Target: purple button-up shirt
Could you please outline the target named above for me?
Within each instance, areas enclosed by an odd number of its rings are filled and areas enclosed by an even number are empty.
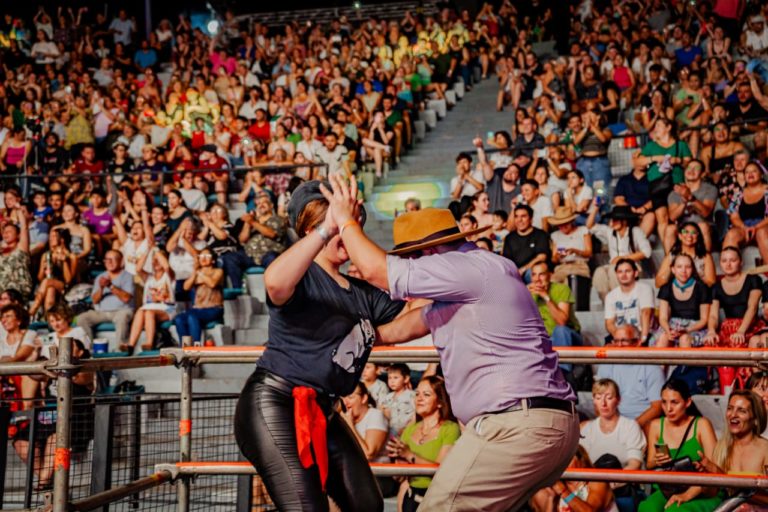
[[[551,343],[536,305],[512,261],[489,252],[465,245],[458,251],[412,259],[387,256],[387,264],[390,293],[393,299],[416,298],[433,298],[434,303],[424,308],[423,317],[432,334],[441,362],[454,413],[464,424],[477,415],[499,411],[514,405],[522,398],[549,397],[575,401],[574,393],[558,368],[558,357],[551,347]]]

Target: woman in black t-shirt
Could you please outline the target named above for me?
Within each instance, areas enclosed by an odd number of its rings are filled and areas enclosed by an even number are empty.
[[[291,225],[301,239],[268,266],[265,276],[269,314],[269,344],[243,390],[236,409],[235,435],[242,452],[258,471],[279,510],[328,510],[326,491],[342,510],[382,510],[382,497],[364,454],[346,423],[332,407],[335,400],[352,392],[359,380],[376,336],[375,327],[395,319],[404,303],[394,302],[382,291],[364,282],[339,273],[339,267],[349,259],[335,224],[327,212],[328,206],[320,191],[318,181],[303,184],[294,191],[288,207]]]
[[[765,326],[764,322],[757,317],[758,308],[761,295],[762,282],[758,276],[746,274],[742,270],[742,263],[741,254],[738,248],[728,245],[721,250],[720,263],[724,276],[713,288],[707,335],[704,342],[710,346],[742,348],[747,346],[747,342],[751,337]],[[726,319],[718,325],[720,308],[722,308]]]
[[[684,253],[679,253],[672,258],[671,267],[672,279],[661,287],[658,293],[659,305],[659,318],[660,328],[654,333],[655,347],[667,347],[677,345],[684,348],[702,345],[705,337],[711,302],[709,290],[705,284],[699,280],[692,257]]]

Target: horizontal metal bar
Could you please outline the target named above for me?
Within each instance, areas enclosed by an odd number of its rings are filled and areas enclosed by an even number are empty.
[[[81,367],[81,371],[87,371],[91,372],[98,371],[151,367],[168,366],[175,365],[177,362],[174,356],[165,353],[154,356],[118,357],[84,359],[79,361]]]
[[[646,483],[660,483],[740,488],[755,488],[768,489],[768,476],[739,476],[719,474],[676,472],[662,472],[643,470],[630,471],[624,470],[584,469],[568,470],[561,477],[566,480]],[[248,462],[187,462],[172,464],[159,464],[155,466],[157,471],[168,471],[177,475],[256,475],[256,469]],[[375,476],[433,476],[439,465],[421,464],[374,464],[370,465]]]
[[[48,361],[37,361],[35,362],[20,362],[0,363],[0,376],[25,375],[37,375],[46,373],[44,368]]]
[[[559,356],[561,362],[584,364],[684,364],[692,366],[711,366],[718,365],[755,367],[761,364],[768,364],[768,349],[736,349],[702,348],[693,349],[661,348],[587,347],[553,347]],[[192,347],[164,349],[160,353],[171,355],[178,361],[192,360],[199,364],[242,363],[256,362],[266,348],[262,346],[229,346],[225,347]],[[435,347],[374,347],[369,360],[373,362],[439,362]]]
[[[139,479],[122,486],[110,489],[70,503],[70,510],[79,511],[89,511],[129,496],[158,486],[171,481],[174,477],[174,473],[166,470],[160,470],[154,474]]]

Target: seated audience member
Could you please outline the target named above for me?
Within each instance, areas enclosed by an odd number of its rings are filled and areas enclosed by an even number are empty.
[[[464,213],[460,218],[458,222],[458,227],[461,232],[468,233],[476,231],[478,227],[478,222],[476,218],[469,213]],[[479,237],[480,233],[475,233],[474,235],[470,234],[465,238],[469,241],[476,241]]]
[[[471,206],[467,213],[471,214],[477,221],[479,226],[489,226],[493,224],[493,214],[489,212],[489,198],[487,192],[482,191],[472,195]]]
[[[470,154],[462,152],[456,157],[456,175],[450,181],[451,198],[457,202],[455,207],[454,216],[460,215],[470,209],[472,197],[479,192],[483,191],[485,187],[485,182],[481,168],[472,169],[472,158]]]
[[[736,193],[727,211],[730,216],[731,227],[727,233],[723,242],[723,246],[741,246],[756,243],[763,261],[768,261],[768,184],[765,183],[761,167],[755,162],[751,162],[745,167],[744,174],[745,184],[741,190]]]
[[[751,475],[760,476],[765,474],[765,469],[768,464],[768,440],[761,436],[766,429],[767,422],[765,406],[760,396],[750,390],[736,390],[730,394],[725,415],[726,428],[715,447],[712,459],[704,457],[696,464],[697,468],[708,473],[739,475]],[[739,512],[756,512],[768,508],[768,493],[762,491],[751,497],[746,504],[737,508]]]
[[[71,308],[65,303],[58,303],[46,312],[46,319],[51,330],[47,336],[42,337],[42,345],[40,351],[40,356],[46,358],[50,358],[50,347],[54,346],[58,347],[60,339],[64,337],[70,337],[80,342],[86,350],[90,350],[92,346],[92,339],[82,327],[72,327],[72,322],[74,318],[74,314]]]
[[[493,252],[500,254],[502,253],[504,240],[509,233],[509,230],[507,229],[508,215],[504,210],[497,210],[493,212],[493,222],[491,231],[487,232],[487,236],[493,241]]]
[[[760,397],[767,411],[768,411],[768,371],[755,371],[749,378],[746,383],[745,388],[754,392]],[[768,430],[764,430],[762,435],[765,437]]]
[[[694,463],[701,461],[702,456],[711,461],[717,441],[714,429],[708,419],[701,417],[693,404],[688,386],[683,381],[672,379],[665,384],[660,394],[664,416],[651,422],[648,433],[649,444],[646,465],[649,470],[668,466],[675,460],[687,457]],[[670,510],[712,512],[722,501],[717,495],[718,488],[694,486],[674,486],[674,488],[662,487],[654,484],[652,494],[639,505],[639,512],[662,512]]]
[[[714,285],[716,281],[716,272],[714,260],[711,254],[706,248],[699,226],[693,222],[678,223],[678,232],[677,239],[671,249],[664,257],[655,276],[656,287],[660,288],[672,279],[671,262],[675,255],[686,254],[693,259],[695,269],[699,279],[708,286]]]
[[[764,328],[749,339],[749,348],[766,348],[768,345],[768,328]],[[762,316],[764,319],[768,319],[768,280],[762,284]]]
[[[647,175],[653,210],[656,216],[658,235],[663,238],[669,219],[667,199],[675,184],[679,184],[684,182],[683,168],[691,157],[691,152],[687,143],[677,138],[675,121],[662,117],[657,117],[653,124],[651,139],[640,151],[634,153],[632,158],[633,166],[640,166],[647,167]]]
[[[527,205],[517,205],[514,210],[512,223],[515,228],[505,237],[502,255],[514,262],[525,282],[530,282],[531,267],[538,262],[548,262],[550,258],[550,244],[548,234],[540,229],[533,227],[532,222],[533,210]]]
[[[593,204],[586,226],[596,236],[608,247],[610,263],[596,268],[594,274],[593,284],[601,300],[605,300],[607,294],[619,284],[615,271],[616,264],[621,259],[629,259],[639,264],[651,256],[651,246],[642,229],[631,225],[635,218],[627,206],[615,206],[608,216],[609,224],[594,224],[598,209],[597,205]]]
[[[420,380],[415,392],[415,411],[417,421],[407,426],[399,439],[392,437],[387,445],[388,455],[398,463],[415,464],[440,464],[447,455],[460,436],[460,428],[453,415],[443,379],[436,376],[426,376]],[[411,477],[401,484],[402,501],[401,512],[415,512],[431,481],[431,477]]]
[[[341,414],[342,418],[346,421],[361,447],[367,459],[372,462],[389,462],[386,447],[387,434],[389,429],[387,420],[381,411],[376,408],[376,403],[364,383],[359,382],[352,393],[342,398],[345,409]]]
[[[3,328],[0,332],[0,363],[19,362],[33,360],[36,356],[39,343],[37,333],[29,327],[30,315],[21,304],[13,303],[0,307],[0,324]],[[14,387],[16,392],[16,397],[25,400],[20,406],[24,409],[31,408],[33,404],[27,400],[35,398],[38,388],[38,382],[28,376],[0,377],[3,387],[10,385]],[[4,398],[10,398],[6,394]]]
[[[176,316],[174,322],[180,342],[185,337],[190,336],[193,342],[203,342],[203,328],[208,322],[221,321],[223,317],[223,294],[224,270],[214,267],[213,254],[209,248],[203,248],[198,253],[193,272],[183,283],[183,289],[188,292],[194,290],[194,299],[192,308]]]
[[[549,228],[548,219],[553,215],[552,204],[550,199],[542,195],[537,182],[533,179],[524,181],[521,185],[521,192],[518,199],[518,203],[526,204],[532,208],[533,212],[532,222],[533,226],[548,232]]]
[[[136,221],[132,223],[128,232],[119,216],[114,222],[117,238],[114,243],[114,248],[122,254],[125,271],[133,277],[135,282],[140,282],[140,272],[143,270],[149,270],[149,267],[141,268],[137,265],[139,261],[149,263],[146,258],[154,244],[154,237],[152,228],[150,224],[151,220],[146,209],[142,209],[141,214],[141,221]]]
[[[654,300],[652,287],[647,284],[637,280],[639,272],[634,261],[627,259],[620,259],[615,266],[615,271],[619,285],[606,296],[604,316],[606,329],[610,337],[616,337],[616,330],[621,326],[630,325],[639,330],[643,345],[651,331],[654,311]]]
[[[555,209],[561,205],[562,199],[562,194],[565,190],[565,186],[561,187],[559,181],[553,181],[549,178],[551,172],[546,163],[539,163],[534,171],[533,180],[537,183],[539,192],[541,196],[546,198],[553,209]]]
[[[184,290],[183,285],[184,281],[192,275],[194,271],[197,258],[198,252],[206,247],[205,242],[198,239],[199,225],[193,218],[189,217],[182,222],[180,226],[169,239],[165,247],[169,253],[169,264],[174,273],[176,280],[176,287],[175,289],[178,300],[186,300],[188,293]]]
[[[530,505],[535,512],[548,512],[554,510],[561,512],[581,511],[598,512],[619,512],[609,482],[588,481],[558,480],[554,485],[539,490],[530,500]],[[580,444],[567,469],[575,470],[594,467],[587,452]]]
[[[265,268],[280,254],[285,250],[286,222],[274,212],[273,202],[268,194],[262,192],[256,200],[256,209],[250,213],[246,213],[240,218],[242,226],[239,235],[239,241],[243,246],[246,254],[257,264]]]
[[[387,371],[387,381],[390,391],[385,397],[380,407],[385,416],[389,422],[390,435],[394,436],[399,436],[407,425],[413,420],[414,410],[414,393],[410,386],[410,370],[407,364],[401,363],[397,363],[390,366]]]
[[[105,190],[96,187],[90,194],[89,200],[90,204],[89,208],[83,212],[81,216],[87,227],[91,230],[92,238],[96,251],[97,256],[103,255],[106,249],[110,247],[112,241],[115,237],[113,230],[114,218],[107,202],[107,194]]]
[[[602,364],[597,367],[596,379],[611,379],[617,384],[622,393],[622,398],[619,409],[621,415],[635,420],[644,429],[652,420],[659,417],[662,412],[662,405],[659,398],[665,379],[661,367],[654,365],[630,365]],[[640,347],[641,343],[637,329],[631,325],[624,325],[617,329],[611,347]]]
[[[124,340],[128,339],[130,325],[134,312],[134,277],[123,269],[123,257],[119,250],[108,250],[104,257],[105,271],[96,278],[91,296],[95,308],[80,314],[77,318],[77,326],[82,328],[89,339],[93,339],[96,325],[105,322],[113,322],[115,329],[116,340]]]
[[[207,198],[204,192],[199,189],[194,187],[194,174],[190,172],[183,172],[181,175],[181,186],[177,189],[180,192],[184,202],[191,211],[200,212],[206,211],[208,204]],[[246,185],[250,185],[248,182],[251,172],[246,175]],[[243,188],[247,192],[248,188]]]
[[[146,341],[142,346],[142,350],[152,350],[155,346],[155,338],[158,328],[158,323],[173,320],[176,313],[175,286],[174,274],[169,265],[167,254],[162,249],[152,253],[151,273],[141,272],[144,284],[142,305],[136,312],[133,319],[128,344],[120,344],[120,351],[132,354],[142,332],[146,333]],[[139,268],[143,268],[146,255],[139,262]]]
[[[600,379],[593,384],[592,391],[593,403],[597,419],[582,422],[580,427],[581,435],[581,445],[585,448],[591,459],[596,460],[606,454],[614,455],[621,464],[622,468],[630,470],[641,469],[647,444],[644,432],[635,421],[619,414],[619,406],[622,400],[618,385],[612,379]]]
[[[660,327],[655,332],[650,344],[660,347],[678,346],[684,348],[703,345],[709,318],[711,299],[708,287],[699,280],[694,265],[693,258],[687,254],[677,254],[672,258],[671,271],[673,276],[672,280],[663,285],[658,292],[659,323]]]
[[[209,249],[216,257],[215,265],[223,270],[226,277],[233,288],[242,288],[244,271],[255,263],[246,254],[237,237],[235,226],[230,222],[228,211],[222,204],[214,203],[209,209],[208,213],[201,215],[202,227],[199,238],[205,240]]]
[[[490,238],[484,237],[478,237],[474,241],[478,248],[489,251],[489,252],[493,252],[493,242]]]
[[[378,377],[380,367],[375,363],[367,362],[361,375],[361,381],[365,384],[368,391],[376,404],[381,404],[386,396],[389,392],[387,385],[381,380]]]
[[[575,315],[575,299],[570,289],[566,284],[552,282],[552,275],[546,262],[539,262],[531,268],[531,282],[528,286],[541,315],[553,346],[564,347],[580,346],[583,341],[580,331],[580,325]],[[566,373],[571,371],[573,365],[561,362],[560,366]]]
[[[745,273],[742,269],[741,253],[736,247],[728,246],[722,249],[720,255],[720,265],[724,276],[714,286],[712,292],[712,304],[710,311],[707,336],[704,341],[708,346],[733,347],[746,347],[748,340],[765,327],[765,323],[758,317],[758,309],[761,296],[762,282],[758,276]],[[721,308],[726,319],[720,322],[720,316]]]
[[[567,187],[564,192],[563,205],[570,208],[573,212],[577,214],[576,222],[580,225],[586,224],[589,214],[590,205],[593,201],[594,195],[593,189],[585,183],[585,178],[581,171],[577,170],[570,170],[567,175]]]
[[[614,198],[613,204],[620,206],[628,206],[633,214],[637,217],[638,224],[648,238],[654,231],[656,221],[648,188],[648,183],[646,175],[646,167],[634,166],[632,172],[619,178],[616,186],[614,190]]]
[[[482,171],[485,184],[485,191],[489,194],[490,204],[490,212],[501,209],[509,213],[511,209],[512,200],[519,194],[519,181],[522,174],[520,166],[509,159],[499,160],[494,160],[494,156],[500,156],[496,153],[487,159],[481,139],[477,138],[472,141],[477,148],[478,165]]]
[[[38,415],[35,436],[38,444],[35,450],[31,450],[29,444],[30,435],[28,426],[19,430],[13,442],[14,449],[22,461],[27,462],[30,454],[34,461],[32,466],[37,477],[37,484],[34,489],[37,493],[53,489],[53,479],[55,467],[55,450],[57,439],[55,417],[53,423],[47,415],[47,421],[41,421],[44,411],[39,411]],[[72,429],[70,441],[72,454],[82,454],[86,451],[94,433],[94,424],[93,407],[81,402],[79,406],[73,407],[70,421],[77,427]],[[91,396],[95,389],[96,380],[94,373],[81,371],[72,376],[72,395],[74,399]],[[41,377],[42,397],[50,407],[57,397],[55,379]],[[62,335],[73,337],[72,358],[83,359],[92,357],[90,351],[79,338],[71,333],[63,333]],[[64,310],[54,311],[58,309],[58,304],[47,313],[50,320]],[[42,357],[48,358],[50,354],[46,353]],[[66,330],[70,329],[67,321]],[[79,330],[75,327],[72,331]]]
[[[421,201],[418,198],[412,197],[407,199],[404,203],[404,209],[406,213],[409,212],[420,211],[422,207]]]
[[[562,206],[557,208],[555,214],[549,218],[549,224],[557,229],[550,235],[552,243],[552,261],[556,265],[551,279],[556,282],[566,282],[569,276],[574,275],[590,278],[589,260],[592,256],[592,238],[588,229],[584,226],[575,225],[576,214],[568,207]]]
[[[39,284],[29,315],[34,317],[39,310],[46,311],[52,307],[65,293],[75,276],[76,257],[69,250],[70,235],[68,230],[53,230],[49,237],[49,250],[45,252],[40,260],[39,270],[37,276]]]
[[[700,160],[691,160],[685,167],[684,175],[685,181],[679,184],[675,184],[668,197],[668,207],[669,223],[665,231],[664,242],[664,250],[668,253],[675,241],[678,230],[677,224],[691,222],[696,223],[702,235],[705,247],[710,250],[712,246],[712,239],[710,226],[713,220],[712,216],[718,196],[718,192],[716,187],[702,179],[703,165]]]

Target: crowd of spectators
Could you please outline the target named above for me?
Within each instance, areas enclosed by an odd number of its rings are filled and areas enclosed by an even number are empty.
[[[485,3],[477,15],[445,9],[433,17],[408,12],[398,21],[337,19],[326,25],[290,23],[280,28],[241,23],[228,11],[217,35],[192,26],[188,17],[163,21],[145,37],[125,7],[112,18],[84,9],[39,10],[32,20],[6,15],[0,29],[4,78],[0,83],[0,230],[0,362],[45,357],[61,335],[73,337],[86,358],[100,323],[112,322],[122,352],[154,349],[171,322],[178,336],[203,343],[206,323],[223,321],[225,288],[242,292],[247,269],[267,265],[291,243],[285,219],[291,192],[304,180],[336,174],[356,180],[366,167],[379,178],[397,165],[414,141],[414,123],[430,98],[448,99],[447,91],[458,80],[471,90],[476,78],[498,78],[497,110],[510,109],[510,127],[500,127],[457,156],[450,206],[462,231],[489,226],[472,241],[517,263],[556,346],[584,344],[576,309],[589,309],[592,285],[603,308],[605,344],[629,347],[760,347],[768,343],[768,287],[743,259],[743,247],[755,244],[763,262],[768,262],[768,187],[765,168],[768,119],[768,5],[740,1],[654,2],[585,0],[573,3],[566,46],[554,5],[516,5],[506,0],[495,8]],[[701,471],[761,474],[768,459],[765,431],[768,378],[764,373],[635,365],[599,365],[592,390],[597,419],[582,424],[582,446],[571,467],[654,468],[686,453]],[[370,461],[440,462],[460,434],[444,386],[432,367],[418,380],[404,364],[387,367],[386,385],[370,364],[354,394],[344,398],[345,417]],[[644,501],[641,490],[581,482],[559,482],[532,498],[532,509],[655,510],[695,503],[699,510],[712,510],[720,498],[698,487],[672,490],[656,487]],[[756,391],[732,393],[719,442],[710,422],[691,407],[691,394],[730,391],[734,386]],[[398,498],[402,510],[415,510],[430,481],[424,477],[379,483]],[[55,394],[48,383],[22,377],[2,388],[28,400]],[[555,54],[534,52],[534,43],[558,38]],[[82,395],[94,391],[93,375],[78,383]],[[577,385],[577,368],[562,363],[562,371]],[[41,489],[51,485],[46,469],[37,476]],[[39,337],[31,322],[42,322],[50,334]],[[22,459],[30,456],[21,440],[14,445]],[[625,159],[620,169],[613,154],[618,147]],[[404,209],[421,208],[416,197]]]

